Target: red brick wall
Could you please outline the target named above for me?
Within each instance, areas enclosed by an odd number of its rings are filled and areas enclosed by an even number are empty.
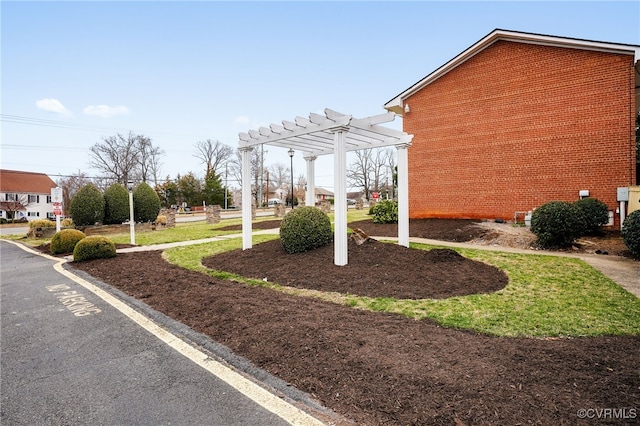
[[[590,190],[590,196],[603,200],[614,212],[618,204],[616,187],[635,185],[634,69],[632,56],[499,41],[407,99],[411,109],[404,117],[404,131],[415,135],[409,151],[409,205],[411,218],[437,217],[496,218],[513,219],[514,211],[527,211],[553,200],[576,201],[579,190]]]

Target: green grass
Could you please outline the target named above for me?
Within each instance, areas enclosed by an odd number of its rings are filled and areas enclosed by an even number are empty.
[[[371,298],[286,288],[273,283],[264,283],[217,271],[206,271],[210,276],[244,282],[253,285],[265,285],[273,289],[301,296],[315,297],[361,309],[401,314],[414,319],[432,319],[445,326],[472,330],[490,335],[538,337],[616,335],[640,335],[640,299],[625,290],[595,269],[579,259],[541,255],[516,254],[494,251],[457,249],[463,256],[497,266],[509,276],[509,283],[503,290],[489,294],[463,296],[445,299],[403,300],[388,298]],[[241,240],[233,240],[167,250],[165,254],[168,260],[181,266],[202,272],[206,270],[199,261],[203,258],[223,251],[241,248]],[[254,244],[279,237],[275,235],[254,236]],[[412,248],[428,250],[435,247],[412,243]]]
[[[343,294],[295,289],[256,280],[250,280],[222,271],[211,271],[201,265],[201,258],[242,247],[242,238],[227,240],[165,250],[164,256],[171,262],[183,267],[223,279],[264,286],[298,296],[313,297],[362,309],[395,313],[419,320],[431,319],[445,326],[473,330],[482,333],[501,336],[531,336],[535,337],[560,336],[640,335],[640,300],[592,267],[579,259],[542,255],[530,255],[470,249],[455,249],[466,257],[496,266],[508,275],[509,283],[503,290],[489,294],[456,297],[440,300],[401,300],[389,298],[369,298]],[[179,241],[203,239],[219,235],[238,234],[242,231],[219,231],[222,227],[242,223],[240,218],[224,220],[218,224],[211,225],[201,222],[179,224],[171,229],[136,233],[136,242],[139,246]],[[348,222],[366,219],[368,210],[351,210],[348,214]],[[278,235],[253,235],[253,245],[276,238]],[[116,243],[129,243],[129,237],[129,233],[109,236]],[[20,241],[32,245],[42,244],[46,240],[30,240],[22,236]],[[413,243],[412,248],[428,250],[435,247]],[[259,217],[256,221],[273,220],[275,217]]]
[[[463,256],[497,266],[509,276],[509,283],[503,290],[489,294],[454,297],[442,300],[403,300],[350,297],[347,303],[354,307],[402,314],[417,319],[430,318],[446,326],[473,330],[487,334],[505,336],[578,336],[640,334],[640,299],[625,290],[595,269],[579,259],[540,255],[531,255],[467,249],[457,249]],[[428,249],[433,247],[421,245],[411,245],[415,248]]]

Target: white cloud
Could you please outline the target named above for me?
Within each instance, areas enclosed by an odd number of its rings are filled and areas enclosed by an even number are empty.
[[[235,123],[242,125],[246,125],[249,124],[250,121],[248,117],[244,116],[239,116],[235,119]]]
[[[114,107],[106,105],[91,105],[84,108],[83,112],[87,115],[91,115],[98,116],[104,118],[109,118],[116,115],[125,115],[130,113],[129,107],[123,106],[118,106]]]
[[[37,100],[36,103],[37,108],[46,111],[64,115],[67,116],[71,116],[73,115],[61,102],[56,99],[46,98],[42,98],[44,99]]]

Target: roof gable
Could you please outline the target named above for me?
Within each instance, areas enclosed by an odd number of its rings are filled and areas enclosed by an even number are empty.
[[[47,175],[42,173],[26,172],[0,169],[0,192],[11,193],[50,194],[52,188],[57,187],[57,184]]]
[[[404,112],[404,100],[449,72],[498,41],[506,41],[578,49],[614,53],[634,56],[634,62],[640,60],[640,45],[620,44],[545,35],[512,31],[500,29],[496,29],[455,57],[395,97],[384,104],[384,108],[402,116]]]

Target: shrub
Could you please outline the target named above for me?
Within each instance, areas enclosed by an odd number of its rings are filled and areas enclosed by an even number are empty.
[[[161,200],[157,193],[147,184],[143,182],[137,186],[133,193],[134,203],[134,217],[136,222],[153,222],[157,217],[161,207]]]
[[[104,195],[105,203],[104,224],[120,224],[128,220],[130,215],[129,200],[129,194],[126,188],[121,183],[115,183],[105,190]]]
[[[158,215],[155,221],[157,225],[158,224],[162,224],[166,225],[167,221],[167,216],[165,215]]]
[[[115,244],[104,236],[88,236],[78,242],[73,251],[73,259],[77,262],[95,259],[111,258],[116,256],[116,251]]]
[[[371,213],[373,216],[373,223],[398,223],[398,205],[396,201],[388,200],[384,200],[377,203],[371,209]]]
[[[628,215],[623,223],[623,226],[621,232],[622,237],[625,244],[631,253],[636,257],[640,257],[640,210],[637,210]]]
[[[561,201],[552,201],[541,206],[533,212],[531,222],[531,231],[537,236],[539,244],[545,248],[569,245],[578,237],[583,234],[586,224],[582,210],[572,203]]]
[[[93,225],[102,222],[104,218],[105,202],[103,195],[95,185],[91,184],[87,184],[78,190],[76,194],[72,199],[70,205],[70,215],[76,225],[81,226]]]
[[[56,223],[50,220],[46,219],[34,219],[36,220],[31,220],[29,223],[29,227],[30,229],[41,228],[46,228],[55,227]]]
[[[331,242],[333,233],[330,220],[327,214],[315,207],[309,206],[305,206],[289,211],[281,221],[280,230],[280,239],[285,250],[289,253],[297,253],[312,250],[327,244]]]
[[[77,243],[87,236],[84,233],[78,230],[72,229],[64,229],[54,234],[51,240],[50,247],[50,252],[53,254],[72,253]]]
[[[72,219],[70,218],[64,218],[61,222],[61,227],[68,228],[74,227],[74,223]]]
[[[609,219],[608,206],[603,202],[595,198],[585,198],[577,201],[574,204],[582,210],[585,219],[586,225],[583,231],[583,234],[594,234],[601,230],[602,226],[608,223]]]

